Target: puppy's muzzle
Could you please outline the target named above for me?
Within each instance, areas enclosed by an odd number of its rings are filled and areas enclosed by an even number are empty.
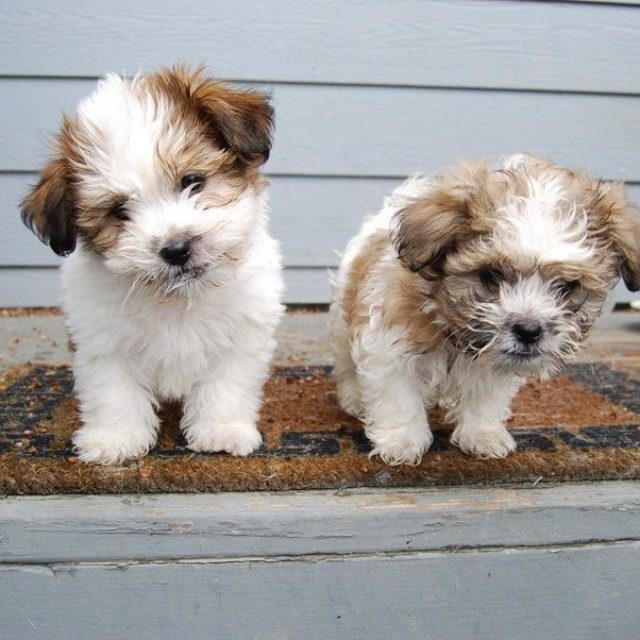
[[[160,255],[167,264],[174,266],[184,266],[189,259],[191,252],[191,243],[187,240],[181,240],[175,242],[169,243],[160,250]]]

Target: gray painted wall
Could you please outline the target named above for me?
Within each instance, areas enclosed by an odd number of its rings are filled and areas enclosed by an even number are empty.
[[[375,209],[383,196],[409,172],[433,170],[462,156],[478,157],[529,150],[590,171],[605,178],[628,180],[633,198],[640,203],[640,8],[637,3],[414,0],[326,0],[309,4],[291,0],[220,0],[188,6],[174,0],[100,1],[0,0],[0,267],[0,306],[57,304],[57,257],[21,227],[17,207],[46,154],[46,137],[55,131],[61,115],[91,90],[96,78],[108,70],[129,73],[178,61],[203,62],[220,78],[270,88],[277,111],[276,143],[267,170],[272,179],[273,232],[283,241],[289,302],[322,302],[327,300],[327,272],[365,212]]]

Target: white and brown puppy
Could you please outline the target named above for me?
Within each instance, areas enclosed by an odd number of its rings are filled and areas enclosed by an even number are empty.
[[[484,457],[504,457],[517,446],[504,425],[510,414],[510,403],[527,375],[547,376],[557,370],[578,348],[601,311],[604,300],[621,275],[631,291],[640,288],[640,223],[620,184],[605,183],[532,156],[517,154],[494,169],[486,164],[462,164],[434,178],[416,177],[405,182],[386,199],[381,211],[367,220],[358,235],[350,241],[335,281],[330,323],[340,406],[349,413],[361,417],[376,454],[389,464],[416,464],[433,441],[425,409],[440,404],[456,424],[451,440],[465,452]]]
[[[127,80],[111,74],[100,82],[95,92],[80,103],[76,115],[64,119],[53,159],[42,170],[40,181],[23,203],[23,220],[58,254],[67,256],[62,268],[64,308],[75,347],[74,370],[83,426],[72,438],[78,454],[84,462],[117,463],[146,454],[156,441],[158,428],[157,405],[160,399],[184,400],[183,430],[189,447],[197,451],[222,451],[246,456],[262,444],[256,424],[263,385],[274,346],[273,332],[281,316],[281,261],[278,243],[268,235],[267,181],[258,173],[271,147],[272,111],[264,94],[232,88],[206,78],[202,72],[176,68]]]

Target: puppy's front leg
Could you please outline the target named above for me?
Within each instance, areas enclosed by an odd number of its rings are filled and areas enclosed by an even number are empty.
[[[74,365],[76,393],[78,397],[83,425],[73,436],[74,449],[84,462],[106,464],[115,464],[145,455],[156,442],[158,425],[153,396],[132,373],[125,360],[115,356],[106,356],[99,359],[78,353]]]
[[[386,464],[393,465],[405,464],[414,465],[419,463],[423,454],[427,451],[433,441],[433,437],[429,428],[422,391],[418,385],[415,373],[406,359],[399,355],[389,352],[367,353],[361,348],[356,348],[357,355],[356,361],[364,412],[365,432],[373,444],[372,454],[377,454]]]
[[[450,441],[468,454],[486,458],[503,458],[516,449],[516,442],[504,425],[511,414],[511,403],[519,388],[524,382],[523,378],[510,374],[498,374],[491,371],[471,366],[460,380],[460,398],[458,406],[451,412],[457,424]]]
[[[262,437],[256,426],[257,417],[261,402],[263,383],[268,373],[268,363],[271,353],[271,338],[265,338],[269,350],[262,353],[250,353],[232,350],[226,354],[214,369],[195,386],[185,403],[181,427],[184,432],[188,447],[195,451],[210,452],[224,451],[234,455],[245,456],[256,450],[262,443]]]

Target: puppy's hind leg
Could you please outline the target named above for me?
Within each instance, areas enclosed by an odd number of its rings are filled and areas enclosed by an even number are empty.
[[[351,346],[347,326],[341,316],[339,307],[337,303],[333,303],[330,308],[329,321],[329,329],[331,345],[334,357],[334,374],[337,386],[337,397],[340,407],[347,413],[355,417],[363,417],[364,412],[355,364],[351,354]]]

